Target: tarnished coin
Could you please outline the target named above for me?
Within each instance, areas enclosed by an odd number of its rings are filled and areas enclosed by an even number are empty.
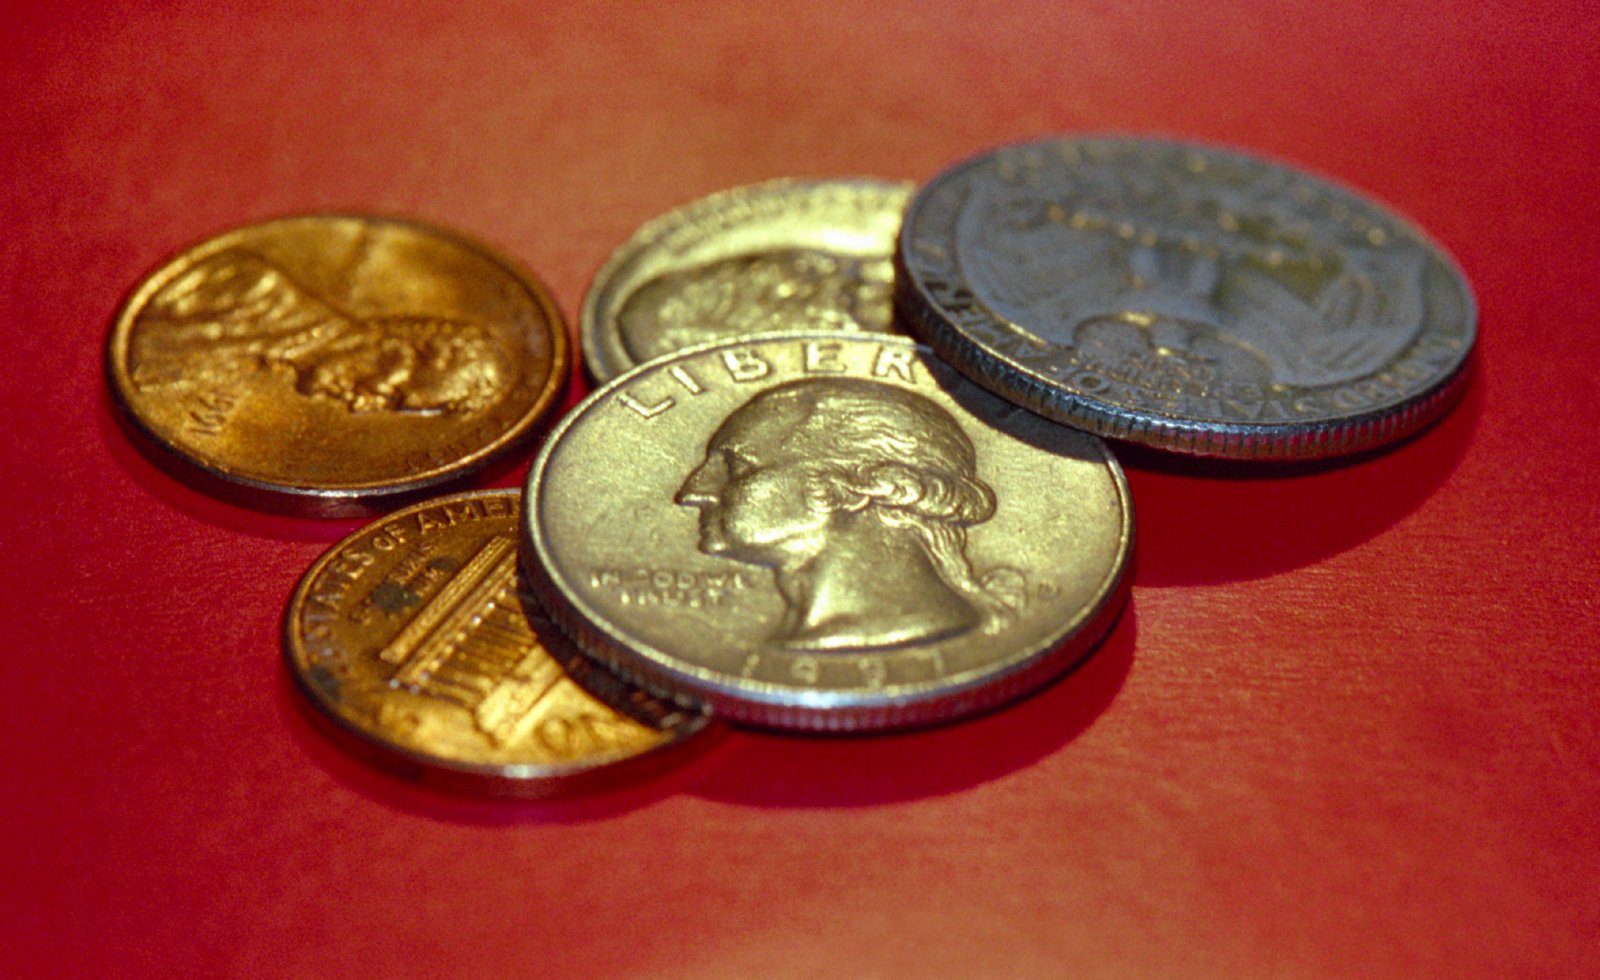
[[[902,213],[913,185],[864,179],[817,180],[781,180],[731,189],[691,202],[644,225],[614,253],[598,273],[581,309],[580,327],[587,370],[603,383],[638,364],[692,345],[761,332],[828,329],[888,332],[892,317],[892,256]]]
[[[508,795],[532,796],[573,789],[662,758],[667,751],[706,729],[708,718],[628,686],[578,653],[546,619],[530,618],[517,567],[517,491],[500,490],[441,497],[383,517],[332,547],[306,574],[290,601],[284,624],[284,649],[290,673],[326,727],[365,756],[423,781]]]
[[[1125,478],[1100,439],[1032,415],[971,385],[909,338],[838,333],[759,337],[694,348],[638,368],[594,393],[562,422],[531,470],[522,527],[531,583],[554,617],[589,652],[640,683],[733,719],[772,726],[820,730],[882,729],[951,719],[1015,697],[1065,670],[1105,635],[1125,599],[1133,517]]]
[[[569,373],[569,345],[561,316],[546,289],[507,259],[452,233],[404,221],[361,216],[313,215],[252,224],[200,243],[162,264],[137,287],[117,314],[107,347],[110,388],[141,442],[157,461],[205,490],[251,506],[324,517],[374,512],[416,493],[470,476],[525,442],[554,403]]]
[[[1354,452],[1393,441],[1423,427],[1450,407],[1463,389],[1477,321],[1472,292],[1454,263],[1420,231],[1380,206],[1324,181],[1241,153],[1155,139],[1087,138],[1055,140],[1003,148],[956,165],[928,183],[909,204],[897,251],[897,303],[912,330],[978,384],[1049,417],[1105,435],[1178,451],[1226,457],[1311,458]]]

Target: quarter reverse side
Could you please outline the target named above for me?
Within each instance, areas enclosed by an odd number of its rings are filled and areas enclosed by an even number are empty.
[[[897,302],[912,330],[976,382],[1044,415],[1103,434],[1177,451],[1229,457],[1311,458],[1359,451],[1400,439],[1446,412],[1463,389],[1477,321],[1473,296],[1457,266],[1426,235],[1389,211],[1342,188],[1288,167],[1232,151],[1156,139],[1080,137],[1006,147],[956,165],[926,184],[909,205],[897,252]]]

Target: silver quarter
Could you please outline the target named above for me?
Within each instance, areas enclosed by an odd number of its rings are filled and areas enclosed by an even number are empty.
[[[1383,445],[1418,430],[1449,409],[1462,391],[1476,327],[1475,300],[1459,268],[1426,234],[1372,201],[1284,165],[1209,146],[1142,138],[1056,139],[1002,148],[953,166],[921,188],[908,207],[896,254],[896,301],[911,330],[975,382],[1041,414],[1107,436],[1183,452],[1222,457],[1300,459],[1340,455]]]
[[[974,386],[909,338],[856,333],[769,334],[694,348],[642,365],[591,395],[568,415],[533,465],[525,498],[523,559],[536,593],[556,621],[590,654],[645,688],[735,721],[808,730],[884,729],[946,721],[1013,699],[1057,676],[1088,653],[1110,628],[1127,598],[1134,515],[1123,474],[1101,439],[1029,413]]]

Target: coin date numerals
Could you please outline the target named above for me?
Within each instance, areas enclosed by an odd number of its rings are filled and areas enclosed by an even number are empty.
[[[874,655],[856,655],[837,659],[807,655],[781,658],[764,670],[764,657],[757,653],[747,654],[741,665],[738,676],[749,681],[760,672],[766,679],[776,680],[784,675],[774,672],[774,668],[787,674],[787,681],[809,687],[824,683],[831,687],[841,685],[852,688],[851,673],[859,675],[859,685],[868,690],[881,690],[890,684],[891,663],[897,665],[897,673],[911,675],[900,679],[897,683],[910,682],[914,676],[930,681],[944,675],[946,667],[938,650],[919,650],[909,652],[908,658],[890,658]]]
[[[570,715],[556,715],[543,719],[534,729],[535,737],[545,750],[560,758],[572,758],[583,752],[608,749],[620,743],[617,721],[592,712],[583,711]]]

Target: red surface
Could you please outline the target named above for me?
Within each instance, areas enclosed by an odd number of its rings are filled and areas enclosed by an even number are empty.
[[[990,974],[1554,976],[1600,973],[1600,610],[1597,606],[1600,242],[1600,20],[1592,4],[1281,2],[841,6],[792,2],[648,10],[637,4],[79,4],[11,14],[0,45],[0,313],[5,323],[4,671],[1,974],[378,975]],[[1205,467],[1128,454],[1142,537],[1132,607],[1106,646],[1075,675],[1016,707],[953,728],[895,737],[834,740],[737,733],[682,770],[615,794],[557,804],[494,805],[427,794],[368,770],[325,743],[297,714],[276,650],[282,604],[304,568],[349,526],[261,517],[196,496],[144,464],[117,431],[101,388],[101,343],[120,295],[165,254],[229,225],[281,213],[339,207],[415,215],[480,236],[540,271],[570,315],[599,263],[642,221],[710,190],[786,174],[927,178],[950,161],[1000,142],[1075,131],[1157,132],[1232,144],[1297,162],[1391,202],[1456,252],[1481,303],[1480,374],[1466,402],[1442,424],[1387,454],[1305,472]]]

